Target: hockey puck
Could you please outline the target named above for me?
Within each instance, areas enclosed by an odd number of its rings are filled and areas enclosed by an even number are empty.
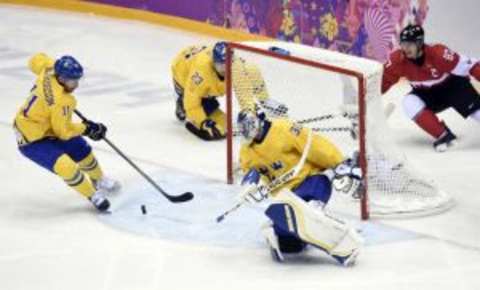
[[[141,211],[143,215],[146,215],[147,214],[146,207],[145,205],[141,205]]]

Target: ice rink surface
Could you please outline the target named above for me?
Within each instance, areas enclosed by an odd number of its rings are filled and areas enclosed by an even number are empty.
[[[425,170],[435,177],[441,188],[455,196],[458,205],[447,213],[425,218],[360,222],[354,222],[368,241],[355,268],[341,268],[323,255],[313,251],[288,264],[279,265],[272,262],[260,236],[259,227],[264,219],[260,208],[245,208],[220,225],[214,224],[214,218],[233,202],[237,188],[225,184],[225,146],[224,142],[204,143],[189,135],[173,118],[173,96],[169,63],[177,51],[187,45],[215,40],[201,36],[136,22],[117,21],[96,16],[0,5],[0,174],[2,182],[0,193],[0,287],[7,290],[28,289],[265,289],[480,289],[480,201],[478,171],[480,162],[478,124],[460,119],[455,113],[447,112],[442,115],[459,137],[459,146],[443,155],[433,152],[429,141],[397,108],[390,120],[399,146]],[[53,56],[72,54],[86,66],[86,76],[76,95],[82,111],[91,118],[109,124],[109,137],[171,192],[194,191],[196,198],[191,204],[170,205],[147,184],[110,149],[101,143],[93,144],[104,171],[124,184],[123,192],[115,198],[111,215],[97,215],[88,203],[67,188],[60,180],[21,157],[17,150],[11,126],[13,116],[28,94],[34,78],[26,66],[29,55],[42,50]],[[480,57],[478,40],[456,41],[454,47]],[[142,216],[139,206],[146,203],[148,214]],[[391,101],[399,103],[399,92]]]

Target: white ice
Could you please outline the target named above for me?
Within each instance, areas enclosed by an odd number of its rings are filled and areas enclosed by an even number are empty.
[[[2,182],[0,198],[0,284],[3,289],[288,289],[480,289],[480,227],[478,223],[480,204],[478,169],[480,163],[478,125],[472,121],[465,121],[450,111],[442,115],[459,136],[459,147],[443,155],[433,152],[428,139],[396,109],[391,119],[398,142],[411,158],[419,161],[457,201],[457,206],[446,214],[420,219],[376,221],[356,224],[367,238],[367,245],[354,268],[343,269],[321,254],[311,253],[289,264],[279,265],[272,262],[259,234],[258,225],[263,219],[260,208],[245,208],[218,226],[213,219],[233,201],[237,188],[225,185],[225,143],[204,143],[191,136],[174,120],[172,91],[169,62],[179,49],[194,43],[215,41],[206,37],[142,23],[114,20],[95,16],[5,5],[0,5],[0,149],[0,174]],[[13,116],[26,97],[34,79],[25,66],[28,56],[38,51],[44,51],[52,55],[73,54],[86,65],[86,78],[77,94],[81,110],[90,117],[108,124],[110,137],[161,184],[173,192],[191,190],[196,193],[195,202],[182,205],[169,205],[103,143],[95,143],[94,147],[104,169],[110,176],[120,179],[125,186],[122,194],[114,199],[114,213],[109,216],[98,216],[83,199],[70,190],[56,177],[37,167],[18,153],[11,128]],[[432,32],[431,40],[440,40],[448,26],[439,20],[448,7],[445,0],[431,8],[432,21],[426,25]],[[454,30],[444,35],[453,48],[480,56],[479,41],[463,39]],[[457,25],[467,27],[472,24],[454,12]],[[138,206],[146,204],[148,215],[142,215]],[[392,101],[399,102],[399,90]]]

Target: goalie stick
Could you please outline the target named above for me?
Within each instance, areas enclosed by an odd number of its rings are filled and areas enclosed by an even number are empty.
[[[182,194],[178,195],[172,195],[166,192],[148,175],[142,170],[116,146],[107,138],[105,137],[102,139],[118,154],[143,177],[160,193],[165,197],[171,202],[176,203],[180,202],[184,202],[192,200],[194,196],[192,192],[186,192]],[[75,114],[85,123],[89,120],[84,116],[78,110],[74,110]]]
[[[266,187],[266,194],[269,194],[297,176],[300,171],[303,167],[311,147],[313,133],[311,129],[307,138],[307,142],[303,150],[302,156],[297,164],[291,169],[269,183]],[[222,222],[227,216],[241,207],[246,201],[245,198],[234,205],[233,207],[226,211],[221,215],[216,218],[217,223]],[[249,187],[243,195],[248,195],[248,192],[253,193],[257,190],[257,187]]]

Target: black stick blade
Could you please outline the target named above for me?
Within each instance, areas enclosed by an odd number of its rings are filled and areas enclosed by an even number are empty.
[[[220,215],[222,216],[218,216],[216,219],[216,222],[219,223],[223,221],[225,217],[225,215]]]
[[[182,194],[177,196],[173,196],[169,195],[168,198],[170,201],[175,203],[182,202],[186,202],[191,200],[195,197],[194,196],[192,192],[186,192]]]

